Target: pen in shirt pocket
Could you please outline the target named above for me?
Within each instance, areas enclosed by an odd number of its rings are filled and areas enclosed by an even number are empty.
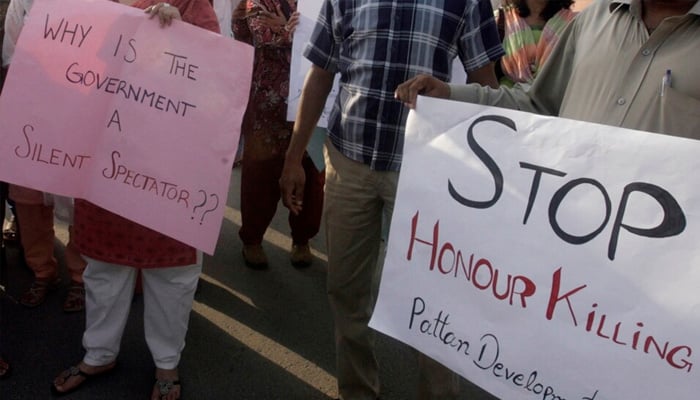
[[[666,89],[671,87],[672,81],[671,70],[669,69],[668,68],[662,78],[660,95],[663,97],[665,95]]]

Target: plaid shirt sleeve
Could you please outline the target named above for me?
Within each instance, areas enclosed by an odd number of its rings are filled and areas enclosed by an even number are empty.
[[[336,37],[333,25],[334,15],[334,10],[330,0],[325,0],[323,4],[308,44],[304,51],[304,56],[315,65],[323,69],[334,73],[338,72],[337,66],[338,64],[338,47],[339,41]]]
[[[472,10],[468,14],[467,24],[460,39],[459,56],[466,70],[469,71],[481,68],[491,62],[494,62],[504,55],[504,51],[502,47],[490,0],[478,0],[470,3]]]

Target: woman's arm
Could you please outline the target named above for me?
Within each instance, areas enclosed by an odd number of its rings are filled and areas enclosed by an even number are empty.
[[[293,33],[298,23],[298,14],[295,8],[289,8],[292,12],[288,20],[285,16],[280,5],[282,1],[288,0],[276,0],[274,10],[267,10],[263,9],[253,16],[249,17],[249,25],[252,35],[256,47],[290,47],[292,42]]]

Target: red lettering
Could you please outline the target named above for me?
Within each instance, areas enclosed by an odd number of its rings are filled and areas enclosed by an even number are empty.
[[[546,318],[551,321],[556,307],[559,302],[563,300],[567,303],[569,311],[574,323],[574,326],[578,326],[573,308],[569,298],[570,296],[586,287],[588,285],[582,285],[572,290],[561,296],[559,294],[561,283],[561,272],[562,268],[560,266],[553,275],[552,289],[551,291],[546,313]]]
[[[411,237],[409,246],[407,254],[407,260],[412,260],[413,249],[414,243],[417,242],[425,244],[432,246],[431,258],[430,265],[430,270],[434,270],[436,256],[437,252],[437,246],[439,226],[439,219],[435,224],[433,230],[433,241],[431,242],[424,240],[416,238],[416,232],[419,214],[418,210],[412,219],[411,228]]]

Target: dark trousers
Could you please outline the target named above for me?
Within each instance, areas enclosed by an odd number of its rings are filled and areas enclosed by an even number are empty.
[[[265,232],[276,212],[281,195],[279,187],[279,182],[284,162],[284,158],[276,158],[264,160],[252,160],[244,155],[242,163],[241,190],[241,204],[242,224],[239,235],[244,245],[255,245],[261,243]],[[295,215],[290,212],[288,218],[293,244],[305,244],[318,233],[323,209],[323,190],[325,178],[324,171],[317,171],[310,157],[304,157],[303,162],[306,178],[302,211],[299,215]]]

